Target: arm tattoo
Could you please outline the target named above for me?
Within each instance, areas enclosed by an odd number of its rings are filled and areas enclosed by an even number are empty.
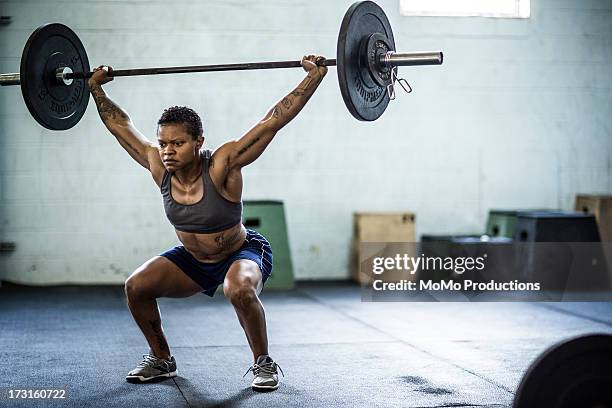
[[[291,107],[292,103],[286,96],[281,102],[285,109],[289,109]]]
[[[114,120],[127,121],[128,117],[121,109],[110,100],[106,98],[105,100],[101,100],[98,105],[98,111],[103,121]]]
[[[100,117],[105,123],[109,121],[128,121],[129,119],[128,115],[111,100],[106,96],[101,87],[99,85],[92,87],[91,92],[96,103]]]
[[[267,113],[262,122],[267,122],[271,119],[276,119],[276,121],[272,122],[276,132],[294,118],[300,111],[312,96],[318,85],[322,81],[322,76],[309,72],[299,85],[290,94],[285,97]],[[240,150],[239,155],[248,149],[251,145]]]
[[[311,84],[313,81],[313,77],[309,74],[308,74],[302,89],[304,90],[308,90],[309,89]]]
[[[130,120],[129,116],[111,100],[105,94],[100,85],[91,86],[91,93],[96,103],[99,114],[101,118],[106,125],[114,121],[121,122],[126,122]],[[124,147],[128,148],[137,156],[143,159],[142,153],[125,139],[117,137],[120,142]]]
[[[278,118],[283,115],[282,114],[280,107],[278,106],[280,105],[276,105],[273,110],[273,114],[274,118]]]
[[[261,137],[257,136],[259,137],[257,137],[247,145],[239,150],[238,152],[238,156],[242,155],[244,153],[259,141]]]
[[[149,324],[155,335],[160,350],[165,351],[169,353],[169,347],[166,340],[161,327],[161,319],[156,319],[151,321],[150,319]]]
[[[315,81],[317,81],[309,74],[308,74],[303,85],[302,84],[290,94],[296,97],[300,97],[306,95],[308,91],[310,91],[311,84]],[[288,108],[288,105],[284,107]],[[286,100],[283,100],[283,104],[284,102]]]
[[[121,142],[131,150],[139,157],[141,158],[143,157],[140,151],[138,150],[131,144],[126,140],[125,139],[121,139],[120,142]]]

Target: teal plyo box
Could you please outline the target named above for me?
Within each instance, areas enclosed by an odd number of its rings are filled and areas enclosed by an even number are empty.
[[[502,210],[492,210],[489,211],[486,228],[486,235],[493,237],[502,237],[513,238],[514,234],[515,226],[519,213],[526,212],[553,212],[557,210],[549,209],[536,209]]]
[[[243,223],[245,227],[256,231],[263,235],[271,244],[273,255],[273,270],[272,274],[265,284],[266,289],[272,289],[285,290],[294,288],[295,284],[287,227],[283,202],[282,201],[260,200],[245,200],[243,203]]]
[[[508,210],[490,210],[487,221],[486,234],[493,237],[498,237],[496,236],[511,238],[513,237],[516,220],[518,211]]]

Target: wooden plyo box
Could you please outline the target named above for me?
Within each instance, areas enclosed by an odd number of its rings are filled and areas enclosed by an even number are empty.
[[[415,222],[415,214],[408,212],[396,212],[392,213],[354,213],[353,218],[353,228],[354,232],[352,244],[351,278],[359,283],[368,283],[372,277],[365,273],[360,273],[359,263],[360,257],[360,243],[368,243],[403,242],[412,243],[413,249],[416,241]],[[416,250],[415,253],[409,255],[416,256]]]
[[[612,241],[612,195],[576,195],[575,210],[581,212],[594,215],[598,224],[600,236],[602,241],[607,242]]]
[[[581,212],[594,215],[597,222],[600,236],[607,260],[608,274],[611,283],[612,281],[612,195],[585,195],[576,195],[575,206],[575,210]]]

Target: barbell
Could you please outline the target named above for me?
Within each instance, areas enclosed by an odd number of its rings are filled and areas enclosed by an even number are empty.
[[[346,106],[354,117],[363,121],[374,121],[382,115],[390,100],[394,98],[393,86],[397,80],[397,66],[440,65],[443,61],[443,52],[396,52],[393,34],[389,21],[382,8],[372,1],[360,1],[351,5],[343,17],[338,38],[336,59],[330,59],[320,62],[326,66],[336,66],[340,90]],[[78,123],[86,110],[89,98],[89,89],[86,81],[92,74],[85,48],[75,32],[65,25],[58,23],[50,23],[37,28],[29,37],[23,50],[19,73],[0,74],[0,86],[20,85],[25,103],[32,115],[39,124],[51,130],[66,130]],[[114,70],[108,76],[115,77],[203,72],[286,68],[301,67],[300,61],[265,62]]]

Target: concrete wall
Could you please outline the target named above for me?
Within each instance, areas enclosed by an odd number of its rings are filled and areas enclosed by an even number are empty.
[[[444,50],[446,63],[440,67],[402,68],[400,72],[415,88],[411,96],[400,93],[379,121],[364,124],[353,119],[343,105],[333,68],[303,113],[280,133],[259,161],[245,169],[244,199],[279,199],[285,201],[296,276],[301,279],[346,278],[353,211],[416,211],[418,233],[454,233],[483,231],[488,208],[549,207],[572,209],[575,193],[612,193],[612,144],[610,118],[612,114],[612,1],[532,0],[530,20],[400,17],[396,0],[380,0],[393,26],[398,50]],[[159,193],[150,176],[127,155],[101,124],[92,102],[78,126],[66,132],[50,132],[37,125],[26,110],[17,87],[0,89],[0,239],[17,243],[16,252],[0,254],[0,273],[8,280],[27,283],[119,282],[145,260],[178,242],[165,218]],[[23,45],[33,29],[44,22],[61,21],[73,28],[84,42],[92,66],[110,64],[117,68],[292,59],[314,51],[333,58],[339,25],[350,1],[236,1],[232,2],[164,1],[42,1],[20,0],[0,2],[0,14],[13,16],[11,25],[0,27],[0,72],[17,71]],[[155,138],[155,123],[163,108],[179,103],[193,107],[203,116],[207,145],[211,148],[240,135],[304,77],[300,69],[234,73],[214,73],[118,79],[106,87],[111,96],[132,115],[137,125],[148,137]]]

